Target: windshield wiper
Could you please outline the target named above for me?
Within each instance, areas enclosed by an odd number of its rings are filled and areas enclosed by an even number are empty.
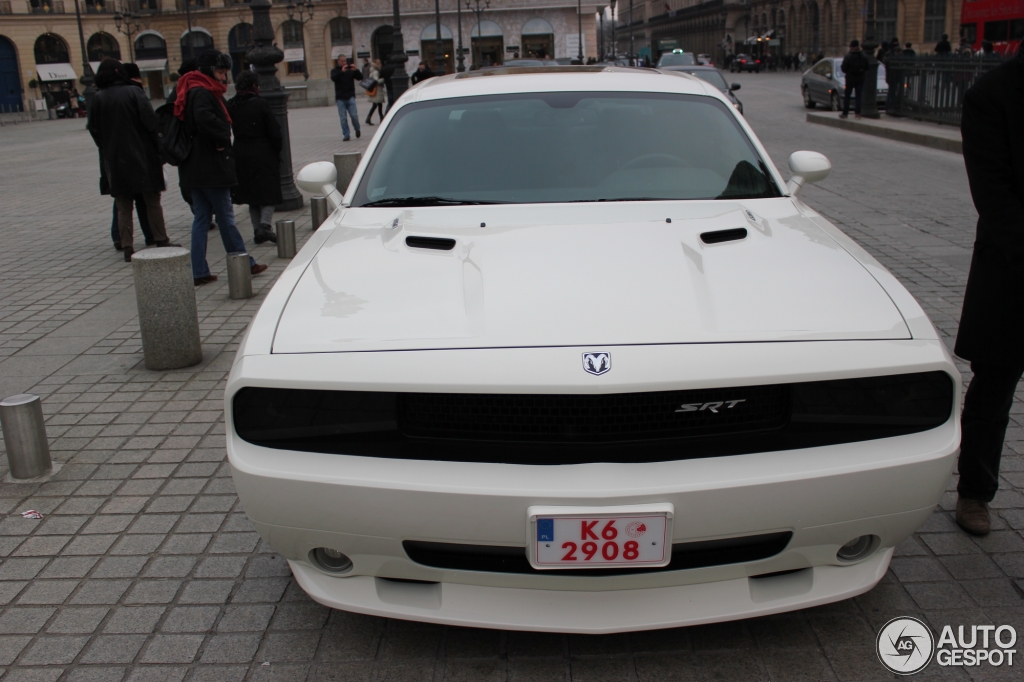
[[[475,205],[496,204],[501,202],[487,201],[463,200],[434,196],[422,196],[418,197],[410,197],[385,199],[362,204],[361,207],[375,207],[392,206],[403,207],[426,206],[453,205]]]
[[[601,202],[619,202],[642,201],[672,201],[675,199],[662,197],[623,197],[619,198],[608,198],[572,200],[570,203]]]

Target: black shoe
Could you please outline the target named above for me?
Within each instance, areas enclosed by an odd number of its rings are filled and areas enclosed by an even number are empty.
[[[356,129],[355,134],[357,138],[360,138],[361,136],[361,131],[360,129]]]
[[[342,138],[344,142],[350,141],[350,137],[346,136]]]
[[[181,244],[175,244],[170,242],[170,238],[161,242],[152,242],[158,247],[181,247]]]
[[[211,223],[209,229],[211,231],[217,230],[218,228],[217,224],[212,222]]]
[[[211,274],[204,277],[198,278],[194,278],[194,286],[200,286],[205,284],[214,282],[218,279],[216,275]]]
[[[144,242],[147,247],[151,246],[158,245],[158,242],[150,240],[148,240]]]
[[[254,242],[257,244],[261,244],[268,241],[277,244],[277,237],[274,231],[268,226],[262,226],[254,231]]]
[[[134,251],[133,247],[129,246],[130,247],[124,247],[123,252],[124,262],[131,262]]]

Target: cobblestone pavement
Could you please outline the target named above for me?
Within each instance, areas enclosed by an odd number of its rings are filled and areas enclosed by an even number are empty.
[[[439,627],[346,614],[316,605],[297,588],[284,561],[258,539],[237,502],[225,458],[221,393],[239,336],[284,264],[268,244],[251,250],[271,270],[254,280],[255,299],[229,301],[225,280],[197,289],[205,358],[200,366],[177,372],[149,372],[143,369],[130,270],[106,238],[112,203],[97,194],[96,153],[81,121],[55,121],[0,128],[0,244],[0,394],[31,391],[41,395],[58,472],[45,484],[0,484],[0,669],[7,680],[866,680],[887,679],[874,655],[874,632],[895,615],[918,615],[933,625],[1009,624],[1024,636],[1024,402],[1015,401],[992,535],[978,541],[958,532],[951,519],[952,491],[919,533],[901,545],[882,584],[863,597],[790,614],[710,626],[600,637],[534,634]],[[781,168],[792,151],[811,148],[829,155],[835,167],[829,180],[803,191],[804,198],[872,252],[910,288],[948,338],[955,333],[976,218],[960,156],[804,123],[796,75],[745,74],[737,76],[749,120]],[[345,148],[362,149],[369,138],[342,144],[334,108],[294,110],[291,116],[295,167]],[[176,192],[163,195],[169,232],[176,242],[188,243],[189,213]],[[931,665],[925,678],[1009,679],[1011,668],[949,669]],[[215,274],[226,269],[219,239],[211,238],[209,259]],[[300,237],[308,238],[308,214],[295,213],[296,218]],[[38,522],[19,516],[29,508],[45,514]],[[240,231],[251,240],[251,227],[243,216]]]

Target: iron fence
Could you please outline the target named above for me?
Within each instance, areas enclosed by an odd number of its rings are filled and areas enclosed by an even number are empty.
[[[982,58],[941,57],[930,56],[890,58],[886,66],[889,84],[889,95],[886,107],[886,114],[958,126],[960,125],[964,94],[983,74],[1001,63],[998,59]]]

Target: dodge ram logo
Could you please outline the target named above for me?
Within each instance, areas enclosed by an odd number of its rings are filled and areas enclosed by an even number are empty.
[[[611,362],[610,353],[604,352],[593,352],[591,353],[584,353],[582,357],[583,361],[583,367],[585,371],[594,375],[601,375],[607,372],[611,369]]]

